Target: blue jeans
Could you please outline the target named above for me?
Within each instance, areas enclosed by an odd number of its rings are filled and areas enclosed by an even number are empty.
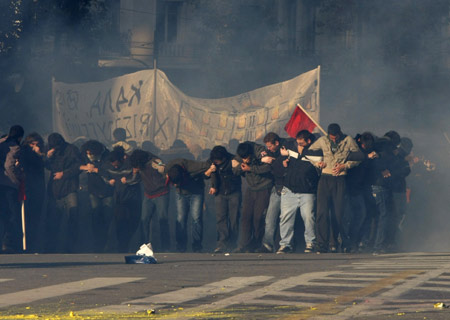
[[[159,224],[160,244],[160,249],[165,250],[170,250],[170,234],[168,222],[169,204],[169,193],[153,198],[149,198],[144,195],[142,205],[140,223],[142,233],[144,238],[146,242],[152,242],[151,235],[151,222],[154,215],[157,214]]]
[[[372,186],[373,198],[374,196],[378,216],[377,219],[378,220],[377,225],[375,241],[374,248],[376,250],[382,250],[386,248],[388,237],[390,219],[392,206],[391,207],[392,198],[392,194],[390,190],[384,187],[380,186]]]
[[[292,247],[292,241],[294,234],[295,217],[297,209],[299,208],[305,227],[305,231],[304,235],[306,244],[314,244],[316,239],[315,234],[315,218],[314,214],[316,195],[314,194],[298,193],[294,193],[285,186],[282,191],[281,198],[280,232],[281,239],[280,246]]]
[[[199,251],[202,249],[203,225],[202,213],[204,197],[203,193],[201,194],[181,194],[177,192],[176,195],[177,217],[176,226],[176,232],[177,250],[182,252],[186,251],[187,245],[187,222],[188,214],[190,213],[192,220],[192,247],[193,251]]]
[[[271,193],[268,207],[265,219],[265,229],[264,236],[262,242],[264,244],[266,244],[274,248],[274,239],[277,226],[280,215],[280,210],[281,196],[276,192],[276,188],[273,186]]]

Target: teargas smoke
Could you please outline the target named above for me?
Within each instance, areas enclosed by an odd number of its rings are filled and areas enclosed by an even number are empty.
[[[219,98],[231,96],[290,78],[321,65],[320,120],[321,126],[338,121],[346,134],[355,135],[369,130],[379,137],[391,129],[413,141],[414,146],[409,158],[413,170],[407,180],[411,191],[402,228],[402,245],[405,250],[447,250],[450,240],[449,226],[450,186],[450,116],[448,83],[450,79],[449,20],[449,0],[376,1],[370,0],[277,1],[273,0],[116,1],[93,0],[87,1],[11,1],[1,1],[0,66],[2,74],[0,81],[0,133],[7,133],[11,125],[20,123],[27,133],[37,131],[44,137],[52,131],[52,79],[64,82],[89,82],[103,80],[154,66],[154,59],[171,81],[187,95],[203,98]]]

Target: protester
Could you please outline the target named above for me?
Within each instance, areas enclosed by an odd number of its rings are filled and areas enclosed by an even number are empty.
[[[280,148],[286,147],[288,143],[293,144],[295,142],[291,139],[280,138],[275,132],[270,132],[264,137],[263,141],[267,150],[263,153],[265,161],[271,165],[272,173],[274,180],[274,184],[271,191],[269,202],[265,219],[265,229],[261,247],[258,251],[265,253],[273,252],[274,248],[274,243],[275,233],[277,229],[280,216],[281,193],[283,188],[283,181],[286,174],[286,170],[283,164],[284,157],[280,153]]]
[[[116,128],[112,133],[114,141],[113,142],[111,146],[111,150],[117,147],[122,147],[125,153],[127,154],[131,154],[133,150],[134,150],[136,146],[136,142],[127,142],[127,131],[123,128]]]
[[[48,151],[45,166],[50,172],[50,177],[47,185],[49,197],[49,208],[46,219],[48,231],[47,245],[50,252],[74,252],[76,249],[79,217],[78,216],[78,203],[77,192],[79,185],[79,179],[81,160],[79,150],[74,145],[67,143],[59,133],[51,133],[48,138]]]
[[[333,234],[336,239],[339,233],[342,243],[342,249],[345,253],[349,248],[350,244],[344,223],[344,214],[346,190],[346,178],[347,170],[359,165],[359,161],[348,161],[347,158],[351,152],[360,153],[359,148],[353,138],[342,133],[340,126],[335,123],[328,125],[328,135],[320,138],[311,145],[309,150],[313,151],[320,150],[323,154],[323,160],[316,163],[321,170],[321,176],[319,180],[317,195],[317,211],[316,222],[317,252],[328,252],[330,241],[330,228],[333,224],[337,226],[337,230],[333,230]]]
[[[304,236],[305,240],[305,253],[309,253],[313,252],[316,238],[315,233],[315,207],[317,187],[319,179],[318,173],[316,169],[305,154],[310,145],[314,142],[315,138],[308,130],[302,130],[296,136],[296,143],[297,147],[292,146],[291,153],[284,149],[280,154],[290,156],[282,162],[287,169],[281,193],[280,238],[280,247],[276,254],[281,254],[293,252],[293,243],[295,220],[297,209],[300,209],[301,216],[303,220],[305,228]]]
[[[113,217],[113,194],[114,188],[102,178],[100,172],[105,168],[109,155],[108,149],[101,143],[95,140],[90,140],[82,145],[81,152],[83,161],[80,170],[87,172],[87,182],[89,199],[91,211],[90,219],[94,238],[94,249],[98,252],[104,252],[107,241],[108,233]]]
[[[406,214],[407,195],[406,178],[412,171],[406,158],[410,153],[413,147],[413,143],[409,138],[403,137],[397,147],[394,151],[394,160],[392,168],[392,183],[391,187],[392,191],[392,197],[393,205],[392,218],[388,228],[387,245],[388,251],[396,251],[398,243],[398,234],[400,230],[400,225]]]
[[[26,235],[26,246],[27,252],[37,252],[41,250],[41,244],[39,230],[44,206],[45,194],[45,168],[44,164],[45,160],[44,145],[43,138],[37,133],[32,133],[27,135],[22,143],[21,152],[19,161],[23,169],[25,188],[25,204],[24,208]]]
[[[10,128],[9,133],[6,137],[0,139],[0,168],[3,168],[0,171],[0,220],[4,226],[4,232],[1,241],[2,242],[1,253],[17,253],[22,251],[21,242],[22,235],[19,196],[19,189],[23,176],[21,165],[19,164],[20,150],[20,143],[25,131],[20,125],[15,125]]]
[[[210,176],[215,169],[215,165],[208,161],[204,162],[179,158],[169,162],[166,167],[166,174],[168,179],[176,187],[176,204],[177,208],[176,231],[176,244],[178,252],[185,252],[187,249],[187,222],[188,214],[190,214],[192,219],[192,252],[202,252],[203,230],[203,217],[202,213],[204,198],[204,183],[203,179]]]
[[[155,247],[160,251],[166,251],[170,250],[169,207],[169,188],[166,182],[165,172],[165,166],[161,159],[152,153],[137,149],[130,155],[130,162],[133,169],[138,172],[143,186],[144,194],[142,202],[142,208],[139,227],[139,231],[145,239],[145,243],[152,242],[151,224],[152,218],[156,215],[158,219],[160,240],[159,247]]]
[[[273,178],[270,165],[261,161],[265,148],[261,145],[248,141],[238,145],[237,152],[238,160],[232,159],[233,172],[246,178],[248,186],[243,198],[243,205],[240,224],[240,235],[238,247],[234,251],[235,253],[252,252],[261,247],[264,230],[264,213],[269,205],[270,193],[273,186]]]
[[[217,228],[217,245],[214,253],[226,252],[235,248],[238,237],[241,200],[242,199],[241,188],[241,178],[233,174],[232,161],[235,156],[231,154],[222,146],[215,146],[210,153],[210,160],[216,166],[216,170],[211,176],[211,187],[208,193],[215,195],[216,222]]]
[[[124,150],[121,146],[117,146],[110,153],[108,157],[108,163],[100,173],[103,179],[110,185],[114,187],[113,202],[114,200],[114,217],[110,227],[108,238],[111,242],[107,244],[107,250],[110,251],[118,250],[120,252],[129,252],[129,245],[132,237],[138,226],[141,209],[141,193],[139,183],[139,178],[136,170],[132,169],[129,159]],[[115,237],[117,241],[117,245],[112,245]]]

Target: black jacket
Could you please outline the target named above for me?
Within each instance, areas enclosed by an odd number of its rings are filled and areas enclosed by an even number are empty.
[[[60,199],[71,193],[77,192],[79,187],[79,178],[81,161],[81,157],[78,148],[71,144],[65,142],[60,146],[59,146],[51,157],[46,160],[45,166],[51,173],[48,186],[50,194],[56,199]],[[55,181],[53,178],[54,173],[63,171],[63,178]]]
[[[99,171],[99,173],[87,173],[88,183],[88,192],[98,197],[103,198],[113,196],[114,188],[108,183],[104,180],[100,174],[101,170],[105,170],[105,166],[108,162],[109,151],[105,148],[100,158],[91,162],[86,156],[85,159],[85,163],[90,163],[94,165]]]
[[[115,180],[113,197],[116,204],[127,204],[133,201],[139,201],[141,193],[139,184],[140,180],[138,175],[133,173],[133,170],[127,158],[120,166],[116,168],[109,163],[110,162],[105,162],[103,166],[101,171],[99,172],[102,177],[106,183],[113,179]],[[124,176],[126,179],[126,184],[122,183],[121,180]]]
[[[166,178],[164,172],[164,166],[160,158],[150,153],[150,159],[143,170],[140,170],[140,174],[141,180],[143,184],[144,190],[145,195],[152,197],[168,193],[168,187],[166,183]]]
[[[265,147],[264,147],[253,142],[246,142],[253,144],[254,151],[249,165],[252,169],[249,171],[242,171],[241,167],[239,166],[233,169],[234,174],[244,176],[247,182],[249,190],[256,191],[272,188],[273,184],[273,178],[271,165],[264,163],[260,161],[262,157],[261,153],[265,151]],[[236,157],[237,161],[241,161],[240,157]]]
[[[241,177],[234,174],[232,166],[232,159],[234,159],[234,155],[228,153],[225,161],[219,166],[217,166],[217,170],[211,176],[211,187],[217,189],[216,195],[228,195],[237,192],[241,192]]]
[[[204,181],[205,177],[204,173],[211,165],[210,161],[202,162],[204,161],[199,161],[183,159],[180,158],[170,161],[166,167],[166,173],[173,165],[180,165],[184,169],[184,173],[183,180],[176,191],[182,194],[203,194],[205,185],[204,186]]]
[[[291,190],[294,193],[310,193],[315,194],[317,191],[319,176],[317,169],[304,157],[305,152],[296,159],[291,157],[289,161],[288,166],[286,170],[286,174],[284,178],[284,186]]]

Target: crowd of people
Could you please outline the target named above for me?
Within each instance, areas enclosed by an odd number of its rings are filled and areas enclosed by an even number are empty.
[[[282,138],[272,132],[268,133],[261,143],[231,141],[228,146],[215,146],[210,150],[203,150],[195,160],[182,141],[177,140],[172,148],[161,151],[150,142],[143,143],[141,147],[126,141],[126,131],[119,128],[114,131],[114,143],[109,146],[95,140],[86,140],[69,143],[58,133],[48,134],[47,145],[39,134],[32,133],[24,137],[24,129],[18,125],[11,127],[9,133],[0,139],[0,223],[2,253],[22,253],[26,242],[26,252],[75,252],[80,211],[79,188],[87,191],[91,227],[94,232],[93,247],[96,252],[128,252],[131,239],[137,232],[145,243],[153,240],[150,222],[157,223],[159,234],[159,252],[171,251],[171,229],[175,231],[176,252],[203,252],[203,245],[205,200],[212,199],[216,220],[217,241],[213,253],[243,253],[252,252],[284,254],[294,252],[298,245],[294,233],[303,232],[304,242],[302,249],[305,253],[350,252],[371,252],[377,254],[396,250],[398,234],[404,216],[408,196],[406,178],[411,172],[408,156],[413,146],[411,140],[391,130],[379,138],[368,131],[354,137],[344,134],[337,123],[328,125],[327,135],[320,137],[306,130],[299,131],[295,138]],[[175,228],[170,227],[170,199],[175,199]],[[303,223],[301,229],[296,222],[297,211]],[[44,230],[40,232],[38,226],[45,220]],[[189,217],[192,222],[191,226],[186,225]]]

